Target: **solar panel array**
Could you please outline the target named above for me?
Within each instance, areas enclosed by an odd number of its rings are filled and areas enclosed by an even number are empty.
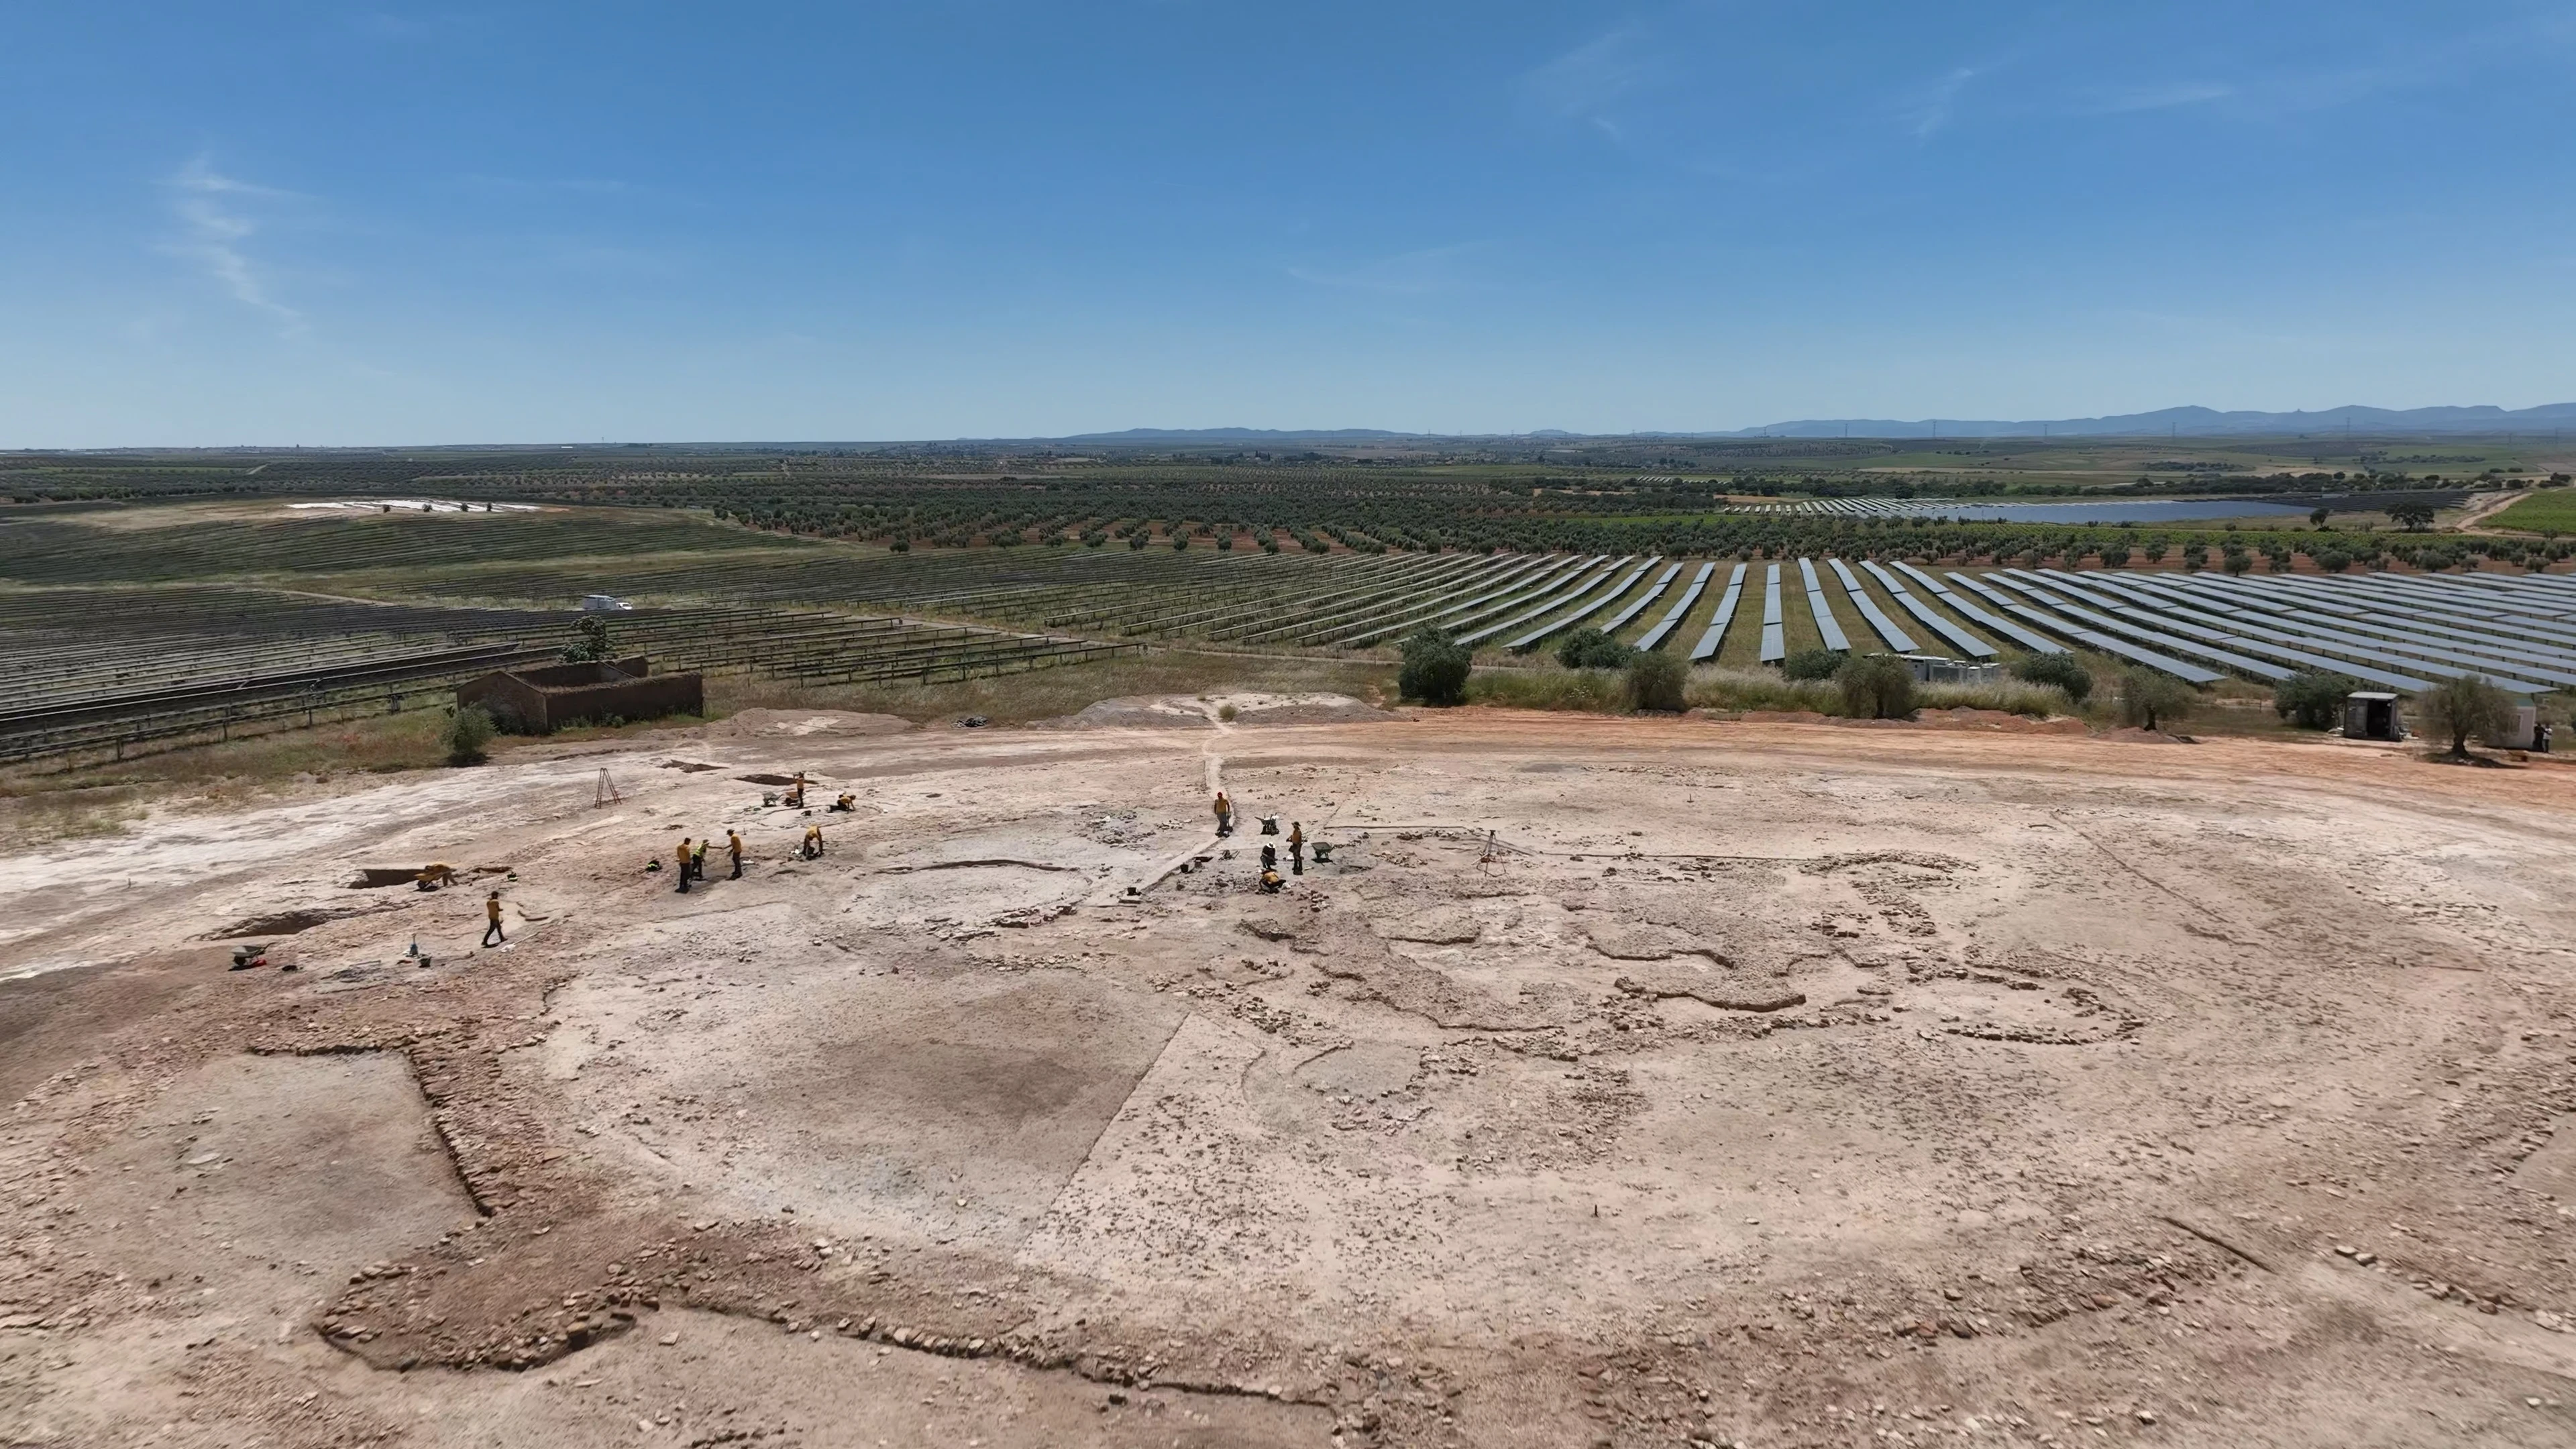
[[[2243,575],[2048,568],[1930,569],[1905,560],[1796,558],[1799,588],[1783,590],[1786,559],[1763,563],[1759,638],[1738,642],[1735,657],[1778,663],[1801,637],[1842,653],[1861,647],[1992,660],[2008,649],[2046,653],[2081,647],[2204,685],[2232,676],[2274,684],[2308,668],[2411,694],[2458,676],[2477,675],[2516,695],[2576,688],[2576,577],[2546,574]],[[1684,585],[1684,564],[1657,557],[1453,555],[1352,562],[1319,592],[1289,603],[1218,595],[1181,622],[1211,638],[1364,648],[1434,624],[1473,647],[1526,651],[1569,629],[1591,622],[1643,649],[1660,649],[1697,623],[1692,663],[1718,661],[1742,606],[1749,564],[1700,563]],[[1848,632],[1837,589],[1873,638],[1863,642]],[[1730,569],[1719,599],[1706,602],[1719,567]]]
[[[1709,625],[1689,656],[1691,663],[1709,662],[1716,657],[1738,607],[1748,564],[1738,563],[1733,566],[1729,581]]]
[[[2322,670],[2402,692],[2420,692],[2445,679],[2475,675],[2511,693],[2531,695],[2576,685],[2576,580],[2550,575],[2463,574],[2227,577],[2223,575],[2003,569],[1975,582],[1952,573],[2004,609],[2054,635],[2137,660],[2197,682],[2211,682],[2221,670],[2264,681],[2284,680],[2299,669]]]

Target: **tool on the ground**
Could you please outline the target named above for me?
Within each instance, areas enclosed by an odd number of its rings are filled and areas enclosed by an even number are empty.
[[[1331,863],[1331,854],[1333,847],[1329,841],[1318,839],[1313,843],[1313,857],[1317,864]]]
[[[1259,834],[1273,836],[1280,834],[1278,819],[1275,815],[1264,815],[1259,818]]]
[[[236,946],[232,954],[231,970],[237,971],[266,966],[266,944],[246,944]]]
[[[598,772],[595,784],[594,806],[599,806],[619,802],[622,798],[607,769],[603,766]]]

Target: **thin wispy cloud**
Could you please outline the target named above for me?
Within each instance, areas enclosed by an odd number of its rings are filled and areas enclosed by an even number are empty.
[[[1288,275],[1311,285],[1391,295],[1417,295],[1456,290],[1469,284],[1470,278],[1463,263],[1489,244],[1482,242],[1466,242],[1409,251],[1341,268],[1290,267]]]
[[[251,202],[284,198],[290,193],[240,180],[216,171],[207,157],[198,156],[167,182],[184,235],[165,249],[196,264],[238,302],[271,314],[291,326],[302,324],[302,314],[276,297],[265,272],[249,255],[245,245],[259,232],[258,222],[249,214]]]
[[[1957,67],[1941,77],[1900,110],[1899,118],[1918,140],[1927,140],[1951,124],[1961,95],[1982,72],[1978,67]]]
[[[1609,112],[1614,103],[1659,84],[1668,75],[1667,61],[1652,48],[1651,37],[1642,25],[1626,24],[1527,72],[1520,85],[1524,105],[1553,120],[1585,124],[1617,140],[1621,131]]]
[[[2228,99],[2238,94],[2235,86],[2209,81],[2186,81],[2161,85],[2138,87],[2105,93],[2096,99],[2091,108],[2097,114],[2118,114],[2172,109],[2207,104]]]
[[[485,191],[520,194],[622,195],[638,189],[622,180],[582,177],[534,178],[468,173],[458,178],[462,186]]]

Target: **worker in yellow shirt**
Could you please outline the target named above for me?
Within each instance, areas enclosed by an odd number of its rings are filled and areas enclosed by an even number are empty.
[[[728,849],[732,864],[731,879],[742,879],[745,844],[738,830],[728,829]]]
[[[1216,818],[1217,834],[1221,839],[1231,835],[1233,808],[1229,796],[1224,790],[1220,789],[1215,796],[1213,807]]]
[[[807,824],[799,854],[808,859],[819,858],[823,851],[823,838],[822,829],[819,824]]]
[[[502,903],[500,893],[496,888],[487,895],[486,906],[488,926],[481,945],[486,948],[506,942],[502,922]]]
[[[688,893],[693,857],[690,837],[683,836],[675,853],[674,863],[678,876],[677,893]]]

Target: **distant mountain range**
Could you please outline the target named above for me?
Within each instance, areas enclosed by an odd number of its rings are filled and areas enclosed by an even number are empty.
[[[2113,416],[2016,421],[1961,419],[1802,419],[1731,431],[1679,431],[1590,436],[1552,428],[1499,436],[1576,440],[1591,437],[1750,438],[1756,437],[1885,439],[2122,436],[2156,437],[2271,436],[2352,432],[2414,434],[2536,432],[2576,427],[2576,401],[2511,410],[2488,405],[2400,409],[2348,406],[2313,412],[2220,411],[2195,405]],[[1454,436],[1373,429],[1134,428],[1041,441],[1079,444],[1305,446],[1376,441],[1418,441]]]
[[[1171,443],[1194,444],[1217,443],[1273,444],[1310,443],[1324,441],[1406,439],[1440,436],[1373,429],[1288,430],[1242,428],[1167,429],[1133,428],[1119,431],[1081,434],[1052,441],[1083,443]]]
[[[1723,433],[1696,434],[1713,437],[1881,438],[2091,436],[2193,436],[2314,434],[2344,431],[2410,433],[2494,433],[2576,428],[2576,402],[2509,410],[2491,406],[2437,407],[2397,410],[2352,405],[2314,412],[2221,411],[2193,406],[2106,417],[2013,421],[1934,419],[1907,421],[1876,419],[1807,419]]]

